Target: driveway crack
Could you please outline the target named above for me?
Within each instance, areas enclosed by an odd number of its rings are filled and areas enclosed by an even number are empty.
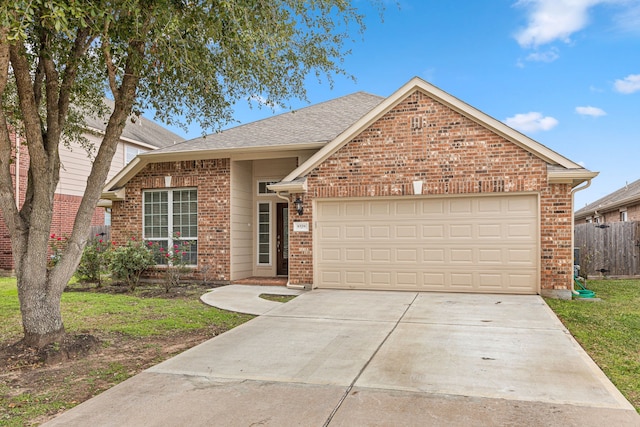
[[[417,299],[418,293],[416,293],[412,301],[407,306],[392,328],[380,343],[347,388],[334,408],[323,425],[325,427],[329,426],[333,418],[342,405],[345,400],[362,374],[367,368],[373,359],[403,319],[409,309]]]

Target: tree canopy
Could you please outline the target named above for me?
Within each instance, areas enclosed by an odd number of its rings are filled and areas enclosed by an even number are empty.
[[[39,347],[58,338],[64,331],[59,305],[61,293],[76,268],[86,241],[91,215],[97,204],[119,139],[129,114],[151,108],[156,111],[156,117],[168,124],[197,120],[204,129],[215,129],[232,119],[234,103],[260,96],[269,105],[284,106],[290,98],[305,98],[305,81],[309,75],[332,81],[333,76],[346,73],[341,65],[352,37],[364,29],[362,15],[346,0],[42,0],[22,1],[15,0],[0,5],[0,94],[2,102],[0,113],[0,207],[11,236],[26,343]],[[85,117],[90,114],[108,117],[104,136],[95,156],[84,196],[75,220],[74,228],[59,263],[52,269],[47,267],[47,246],[52,217],[53,197],[60,173],[60,143],[81,138]],[[29,151],[30,164],[26,198],[22,206],[16,205],[10,169],[13,157],[10,135],[15,129],[23,136]],[[113,110],[107,111],[102,101],[105,95],[115,100]]]

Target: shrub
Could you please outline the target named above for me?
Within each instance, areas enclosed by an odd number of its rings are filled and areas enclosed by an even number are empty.
[[[110,245],[101,239],[92,239],[85,247],[76,273],[79,278],[83,280],[97,283],[99,288],[101,285],[101,274],[104,273],[109,262],[109,253]]]
[[[180,233],[176,232],[173,236],[173,247],[166,249],[151,241],[147,242],[148,247],[152,249],[157,263],[166,266],[164,270],[164,279],[163,283],[166,293],[173,287],[178,286],[183,275],[189,271],[188,262],[188,253],[192,242],[184,240],[180,240]]]
[[[133,238],[124,245],[117,246],[111,251],[109,264],[113,277],[118,280],[122,280],[133,291],[138,284],[142,273],[156,264],[152,251],[142,242]]]

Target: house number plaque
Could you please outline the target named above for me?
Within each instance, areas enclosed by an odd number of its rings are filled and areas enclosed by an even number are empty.
[[[308,232],[309,230],[309,223],[307,222],[294,222],[293,225],[293,231],[296,232]]]

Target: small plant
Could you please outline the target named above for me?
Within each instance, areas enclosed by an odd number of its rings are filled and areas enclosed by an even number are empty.
[[[101,276],[105,271],[109,261],[108,261],[110,245],[102,239],[92,239],[85,247],[76,273],[81,280],[97,283],[98,287],[102,286]],[[96,237],[101,236],[98,233]]]
[[[54,233],[50,235],[49,245],[50,251],[50,256],[48,264],[48,268],[50,269],[56,266],[60,260],[63,252],[66,246],[67,238],[63,236],[59,236]]]
[[[151,241],[147,243],[156,253],[156,259],[158,263],[166,265],[163,284],[167,294],[171,288],[179,285],[183,275],[190,270],[187,266],[189,263],[188,253],[192,242],[184,240],[180,240],[180,233],[176,232],[173,236],[173,247],[166,249]]]
[[[113,277],[118,280],[122,280],[132,291],[136,288],[143,272],[155,265],[155,260],[153,252],[141,241],[132,238],[126,244],[119,246],[115,246],[111,251],[109,264]]]

